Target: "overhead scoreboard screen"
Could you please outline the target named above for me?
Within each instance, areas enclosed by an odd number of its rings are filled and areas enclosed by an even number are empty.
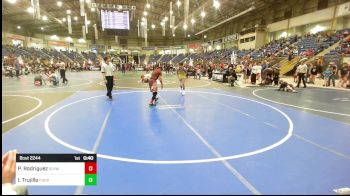
[[[105,10],[101,10],[101,17],[102,29],[111,29],[128,30],[130,29],[129,18],[129,11],[119,11]]]

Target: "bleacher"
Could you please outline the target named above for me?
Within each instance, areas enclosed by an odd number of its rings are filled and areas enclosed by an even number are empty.
[[[29,58],[30,54],[21,47],[6,46],[2,45],[2,57],[7,56],[11,55],[9,54],[14,54],[16,56],[20,56],[24,59]]]
[[[175,64],[182,62],[186,57],[186,55],[181,53],[182,54],[180,54],[173,58],[172,63]]]
[[[77,62],[81,62],[86,61],[82,55],[74,51],[63,51],[61,52],[73,61]]]
[[[97,61],[97,57],[95,53],[91,52],[87,53],[85,52],[80,53],[85,57],[85,59],[93,61],[91,62],[96,62]]]
[[[162,56],[159,61],[162,63],[168,63],[169,61],[175,57],[175,55],[167,54],[166,54]]]
[[[146,55],[141,55],[140,58],[140,64],[143,64],[146,58]]]
[[[162,55],[151,55],[149,59],[149,62],[147,63],[152,64],[157,63],[159,59],[160,59]]]

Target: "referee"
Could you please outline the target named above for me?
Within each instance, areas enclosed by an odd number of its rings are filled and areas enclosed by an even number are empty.
[[[113,72],[115,71],[114,67],[110,61],[110,57],[106,56],[103,60],[101,59],[102,60],[101,64],[102,64],[101,68],[101,72],[103,76],[104,80],[105,83],[107,88],[107,92],[106,96],[108,96],[111,101],[112,99],[112,92],[111,94],[113,87],[113,79],[114,81]]]

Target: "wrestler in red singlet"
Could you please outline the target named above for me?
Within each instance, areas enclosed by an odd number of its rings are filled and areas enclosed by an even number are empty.
[[[149,83],[150,90],[152,94],[152,98],[150,102],[150,105],[155,105],[158,98],[156,98],[157,94],[157,89],[158,91],[157,84],[157,80],[159,79],[161,84],[161,88],[163,88],[162,74],[161,69],[158,65],[155,70],[152,72],[151,77]]]

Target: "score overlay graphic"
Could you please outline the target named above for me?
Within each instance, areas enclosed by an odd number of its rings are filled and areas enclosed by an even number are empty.
[[[45,185],[50,186],[54,185],[71,186],[92,186],[97,185],[97,167],[96,154],[16,154],[16,185],[24,185],[33,186],[38,185],[42,186]]]

